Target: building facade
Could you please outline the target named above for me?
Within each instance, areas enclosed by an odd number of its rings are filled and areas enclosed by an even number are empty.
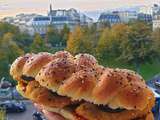
[[[137,12],[135,11],[111,11],[113,12],[109,12],[103,13],[101,14],[98,20],[98,22],[109,22],[111,25],[119,23],[128,23],[130,21],[137,20],[138,16]]]
[[[75,26],[80,25],[80,22],[79,15],[76,10],[72,9],[68,10],[53,10],[49,13],[48,17],[49,16],[51,20],[51,24],[56,27],[56,28],[60,30],[60,28],[61,30],[66,23],[72,31],[73,30]]]
[[[81,13],[80,16],[80,22],[81,20],[80,25],[83,26],[89,26],[93,24],[93,19],[89,17],[84,14]]]
[[[19,27],[22,32],[27,32],[32,35],[33,35],[36,33],[38,33],[42,35],[46,34],[48,26],[50,25],[55,27],[55,28],[59,30],[63,29],[63,28],[65,24],[71,29],[69,30],[74,30],[75,27],[80,25],[81,26],[88,26],[92,24],[94,20],[84,14],[79,12],[75,9],[72,8],[67,10],[63,9],[54,10],[52,9],[52,5],[50,5],[50,8],[47,16],[45,16],[34,14],[19,14],[15,16],[17,17],[8,17],[3,19],[4,22],[9,22],[7,23],[13,24]]]
[[[35,17],[39,17],[38,16],[40,17],[42,15],[34,14],[27,14],[21,13],[23,14],[19,14],[14,17],[6,17],[1,20],[4,22],[6,22],[14,25],[18,27],[19,27],[20,31],[23,32],[27,32],[31,33],[30,29],[28,28],[30,27],[28,23]]]
[[[77,10],[72,8],[68,10],[63,9],[53,10],[51,5],[50,4],[50,9],[47,16],[39,16],[35,17],[29,22],[28,27],[30,30],[29,29],[30,34],[38,33],[42,34],[42,35],[46,33],[47,31],[48,26],[50,25],[54,27],[59,30],[63,29],[64,25],[67,25],[70,29],[71,31],[74,30],[75,27],[81,25],[79,26],[89,25],[93,23],[93,20],[87,16],[82,13],[78,12]]]
[[[160,10],[157,15],[154,16],[153,21],[153,30],[158,29],[156,28],[160,28]]]
[[[150,14],[139,13],[138,16],[138,20],[146,22],[152,22],[152,15]]]
[[[130,21],[137,20],[138,16],[137,12],[135,11],[118,11],[117,14],[118,16],[119,14],[120,20],[122,23],[128,23]]]
[[[152,15],[153,17],[160,9],[160,5],[156,4],[148,6],[144,6],[140,7],[139,13],[148,14]]]
[[[102,13],[99,18],[98,21],[98,23],[108,22],[111,26],[115,24],[116,24],[120,23],[120,19],[119,15],[111,13],[107,12],[109,13]]]
[[[51,24],[57,28],[58,29],[62,29],[65,24],[67,24],[72,31],[75,27],[75,26],[79,25],[83,26],[84,25],[89,25],[93,23],[93,19],[90,18],[84,14],[79,12],[76,9],[72,8],[67,10],[63,9],[65,10],[61,9],[55,10],[52,9],[52,5],[50,5],[50,9],[48,13],[48,17],[49,16],[51,20]]]
[[[47,16],[38,16],[40,17],[35,17],[29,22],[27,24],[28,33],[31,35],[34,35],[36,33],[40,33],[38,34],[44,35],[47,31],[47,29],[50,24],[50,22],[51,22],[49,17]]]

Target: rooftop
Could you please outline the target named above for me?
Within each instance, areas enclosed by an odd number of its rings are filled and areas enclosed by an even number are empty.
[[[33,21],[50,21],[50,18],[46,16],[42,16],[40,17],[35,17],[34,16]]]
[[[102,19],[119,19],[121,18],[117,15],[112,14],[108,13],[104,13],[100,15],[99,20]]]

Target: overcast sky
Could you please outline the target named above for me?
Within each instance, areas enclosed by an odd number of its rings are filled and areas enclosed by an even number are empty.
[[[49,9],[49,4],[52,3],[53,7],[53,9],[64,8],[68,9],[69,8],[75,8],[81,11],[85,11],[100,10],[115,9],[113,8],[125,7],[143,5],[150,5],[156,3],[160,3],[160,0],[0,0],[0,18],[7,16],[14,15],[20,13],[30,13],[34,12],[37,13],[46,14],[48,9]]]

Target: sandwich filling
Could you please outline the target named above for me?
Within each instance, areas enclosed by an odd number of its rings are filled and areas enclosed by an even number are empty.
[[[22,75],[21,78],[22,79],[27,82],[35,80],[35,78],[34,77]]]

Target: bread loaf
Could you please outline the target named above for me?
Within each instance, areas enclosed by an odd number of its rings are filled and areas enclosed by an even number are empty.
[[[62,108],[62,110],[69,105],[78,104],[78,105],[74,110],[74,116],[80,115],[81,116],[86,116],[90,114],[87,120],[93,120],[94,114],[91,110],[92,108],[97,111],[102,118],[103,114],[106,118],[105,120],[116,120],[115,116],[119,117],[122,115],[121,119],[128,120],[136,118],[140,118],[146,116],[147,114],[151,116],[152,115],[147,113],[151,111],[151,110],[154,105],[155,98],[152,92],[146,85],[142,77],[133,71],[125,69],[111,68],[106,68],[98,64],[97,60],[92,56],[88,54],[79,54],[75,56],[71,55],[69,52],[61,51],[54,54],[49,53],[45,52],[36,54],[27,54],[16,59],[11,66],[10,73],[12,77],[18,81],[17,90],[24,96],[32,100],[33,101],[43,105],[51,109],[58,110]],[[113,110],[120,109],[124,109],[128,111],[119,113],[114,116],[109,113],[104,113],[96,107],[101,105],[105,107],[106,106]],[[127,117],[134,113],[133,117]],[[84,109],[86,105],[89,109]],[[94,119],[97,120],[104,120],[102,119]]]
[[[97,70],[100,66],[94,57],[90,55],[86,54],[81,54],[74,57],[68,52],[59,52],[55,54],[46,53],[32,54],[28,54],[23,57],[18,58],[13,64],[10,71],[11,75],[16,79],[25,76],[33,78],[38,81],[40,85],[47,88],[60,95],[69,97],[73,100],[84,100],[96,104],[101,105],[99,104],[108,105],[114,109],[118,108],[133,109],[143,110],[147,105],[149,101],[153,96],[153,93],[149,90],[141,76],[140,76],[134,72],[124,69],[102,68],[101,73]]]

